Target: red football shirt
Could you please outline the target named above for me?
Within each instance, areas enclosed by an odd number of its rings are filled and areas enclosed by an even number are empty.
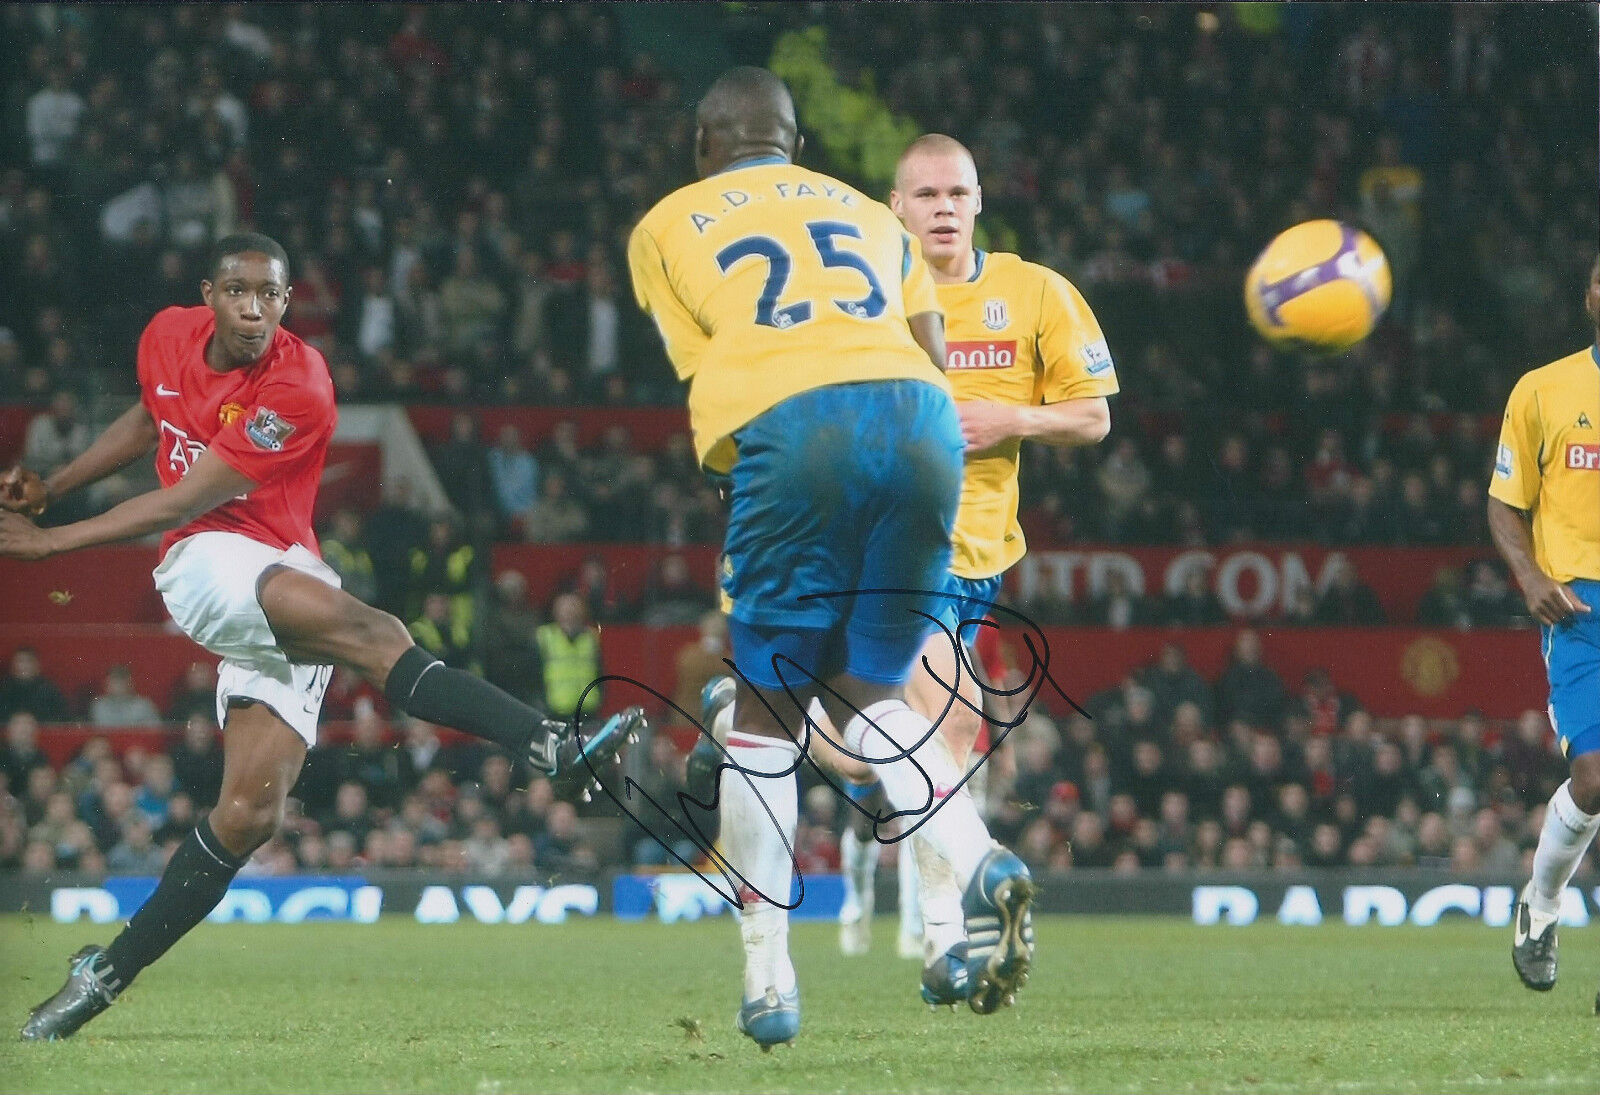
[[[252,491],[215,508],[162,538],[161,555],[177,540],[202,531],[232,531],[280,549],[297,543],[320,553],[312,525],[313,504],[337,418],[333,385],[323,355],[281,326],[265,356],[252,366],[223,373],[212,371],[203,356],[215,328],[215,316],[208,307],[164,308],[146,327],[138,348],[138,371],[143,403],[159,430],[155,467],[163,488],[176,484],[208,447],[229,465],[258,484]]]

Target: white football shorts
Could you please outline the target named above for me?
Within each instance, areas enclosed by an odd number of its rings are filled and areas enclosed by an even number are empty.
[[[231,699],[250,699],[267,705],[311,746],[316,741],[318,719],[333,667],[291,663],[280,648],[256,596],[257,580],[269,566],[282,565],[304,572],[338,589],[341,585],[339,575],[301,544],[280,550],[236,533],[206,530],[174,543],[152,575],[174,623],[192,640],[221,658],[216,696],[218,725],[223,725]]]

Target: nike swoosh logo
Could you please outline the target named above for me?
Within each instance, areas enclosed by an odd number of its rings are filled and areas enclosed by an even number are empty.
[[[1514,931],[1514,945],[1520,946],[1526,943],[1529,937],[1529,931],[1531,919],[1530,912],[1525,904],[1519,910]]]
[[[170,389],[159,383],[157,384],[156,391],[157,396],[174,397],[180,395],[179,391],[174,389]]]

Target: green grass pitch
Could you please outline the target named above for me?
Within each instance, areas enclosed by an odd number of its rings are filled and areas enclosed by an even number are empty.
[[[914,998],[916,965],[893,957],[893,923],[881,919],[872,956],[841,958],[831,924],[796,924],[791,943],[801,979],[803,1024],[800,1042],[764,1055],[733,1029],[740,952],[733,923],[725,916],[690,924],[625,923],[604,919],[549,926],[423,925],[393,917],[374,925],[205,925],[144,976],[116,1006],[67,1043],[25,1044],[11,1040],[29,1007],[59,986],[67,956],[84,942],[110,938],[107,928],[57,925],[31,917],[0,918],[0,1090],[8,1092],[985,1092],[1595,1092],[1600,1089],[1600,1020],[1590,1014],[1600,956],[1596,931],[1568,930],[1562,982],[1549,995],[1526,992],[1509,967],[1508,933],[1461,921],[1432,928],[1202,928],[1174,920],[1041,917],[1037,971],[1014,1009],[989,1017],[929,1010]]]

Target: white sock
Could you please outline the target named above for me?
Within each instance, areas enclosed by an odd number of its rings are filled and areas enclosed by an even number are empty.
[[[842,923],[872,918],[875,906],[875,879],[879,857],[879,849],[876,841],[869,836],[865,841],[855,834],[851,822],[847,821],[840,838],[841,868],[845,892],[840,917]]]
[[[1569,781],[1563,783],[1552,797],[1547,807],[1543,827],[1533,862],[1532,884],[1527,891],[1530,911],[1544,919],[1559,915],[1562,894],[1600,826],[1600,815],[1591,815],[1582,811],[1572,798]]]
[[[953,867],[958,885],[964,888],[994,844],[968,790],[949,792],[962,778],[930,722],[898,699],[871,704],[862,714],[852,719],[843,736],[848,749],[872,762],[893,810],[904,813],[902,824],[916,828]],[[922,822],[937,794],[946,800],[938,810]],[[889,760],[922,740],[911,756]]]
[[[714,717],[710,729],[715,742],[726,747],[729,733],[732,732],[734,704],[726,704]]]
[[[914,836],[908,839],[900,841],[897,847],[900,933],[906,938],[917,938],[923,936],[924,926],[920,903],[918,866],[911,845],[918,838]]]
[[[962,889],[957,883],[952,869],[927,840],[914,835],[910,843],[919,880],[919,899],[924,941],[924,966],[929,965],[966,937],[964,913],[962,907]]]
[[[727,746],[731,767],[722,771],[720,787],[721,837],[719,842],[724,859],[745,881],[733,880],[745,905],[738,918],[745,952],[744,1000],[757,999],[771,986],[781,993],[795,988],[795,974],[787,949],[788,911],[761,897],[765,894],[787,904],[790,899],[794,866],[793,849],[798,813],[798,792],[793,772],[782,776],[771,775],[791,769],[799,752],[791,742],[734,733],[729,736]]]

